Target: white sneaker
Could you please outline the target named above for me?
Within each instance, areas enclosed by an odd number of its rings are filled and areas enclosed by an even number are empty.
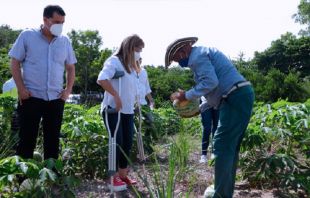
[[[204,193],[204,198],[209,198],[213,197],[213,196],[215,192],[214,187],[214,185],[210,185],[209,188],[208,186]]]
[[[207,163],[207,156],[205,155],[201,155],[201,157],[199,161],[201,163]]]

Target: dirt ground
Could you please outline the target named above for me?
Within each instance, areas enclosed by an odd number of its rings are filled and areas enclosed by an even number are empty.
[[[174,197],[185,197],[185,193],[188,191],[192,192],[188,197],[203,198],[204,190],[212,183],[213,179],[213,169],[206,164],[199,164],[200,153],[198,151],[191,154],[189,160],[190,166],[194,168],[193,172],[190,173],[195,175],[195,181],[190,191],[189,189],[189,181],[185,179],[181,182],[175,183]],[[110,180],[92,180],[90,181],[84,180],[81,185],[76,191],[76,195],[80,198],[101,197],[110,197],[110,192],[107,186]],[[274,190],[264,190],[252,189],[248,186],[246,182],[236,182],[234,194],[234,198],[266,198],[295,197],[297,196],[293,196],[281,195],[281,192]],[[138,177],[137,172],[132,171],[129,173],[130,177],[134,178],[138,180],[138,184],[133,189],[132,187],[125,191],[117,192],[114,197],[121,197],[128,198],[137,197],[135,191],[136,190],[140,193],[141,197],[149,197],[149,193],[148,189],[144,186],[142,181]],[[142,171],[142,165],[135,165],[138,172]],[[152,174],[148,168],[145,169],[149,178]],[[302,195],[297,197],[306,197],[308,196]]]
[[[174,198],[185,198],[187,192],[191,192],[188,197],[193,198],[204,198],[204,193],[207,187],[213,184],[214,167],[210,166],[206,163],[205,164],[199,163],[200,155],[200,148],[195,146],[200,144],[200,139],[196,137],[189,137],[188,140],[192,146],[190,154],[188,159],[187,166],[191,168],[188,173],[182,174],[186,176],[179,182],[176,182],[174,188]],[[150,197],[149,191],[139,175],[147,176],[147,181],[155,181],[150,163],[146,162],[145,164],[145,175],[144,173],[142,164],[134,164],[129,173],[130,178],[134,178],[138,181],[134,188],[130,187],[125,191],[114,193],[114,197],[119,198],[127,198],[140,197],[135,193],[138,192],[142,198],[146,197]],[[309,198],[303,193],[299,194],[293,193],[288,195],[276,189],[252,189],[246,181],[237,181],[235,185],[234,193],[233,197],[236,198]],[[83,181],[80,187],[76,191],[77,198],[99,198],[110,197],[111,194],[108,185],[111,180],[108,179],[104,180],[87,180]],[[160,148],[157,152],[158,163],[166,167],[168,163],[168,153],[162,143],[160,143]],[[151,185],[150,189],[157,189]],[[208,153],[209,158],[210,153]]]

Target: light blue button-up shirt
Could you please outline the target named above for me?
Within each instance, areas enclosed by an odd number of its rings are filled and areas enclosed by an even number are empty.
[[[46,37],[42,33],[40,29],[29,29],[22,32],[17,39],[9,53],[9,56],[16,59],[21,62],[23,72],[22,73],[24,83],[26,88],[31,92],[33,97],[39,98],[47,101],[57,99],[59,98],[64,86],[64,72],[66,64],[75,64],[77,61],[69,39],[65,36],[56,37],[49,43]]]
[[[232,63],[223,53],[218,50],[214,48],[202,47],[193,47],[190,55],[188,64],[190,69],[193,71],[196,84],[192,89],[186,91],[185,96],[189,100],[205,96],[208,102],[208,106],[213,107],[217,107],[220,103],[222,95],[226,94],[232,87],[236,83],[241,81],[245,81],[245,78],[240,74]]]

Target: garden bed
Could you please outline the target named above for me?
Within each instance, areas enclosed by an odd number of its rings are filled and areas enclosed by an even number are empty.
[[[204,192],[207,186],[212,183],[212,174],[214,173],[211,167],[206,164],[200,164],[199,161],[200,155],[198,151],[191,153],[189,161],[191,167],[195,167],[195,171],[191,174],[195,174],[196,179],[197,179],[190,192],[190,197],[203,197]],[[240,181],[236,183],[234,194],[234,198],[261,198],[284,197],[305,197],[307,196],[301,193],[298,195],[293,193],[293,191],[291,195],[284,194],[280,192],[276,189],[253,189],[244,181]],[[82,181],[81,186],[76,190],[76,194],[78,198],[101,197],[109,197],[110,192],[107,186],[109,183],[109,179],[105,180],[86,180]],[[189,188],[189,181],[184,180],[175,184],[174,197],[185,197],[186,192],[188,192]],[[131,171],[130,176],[134,178],[138,178],[138,183],[135,187],[142,197],[148,197],[149,193],[148,189],[144,186],[142,182],[138,177],[137,173]],[[129,188],[128,190],[116,193],[116,197],[138,197],[135,192],[134,188]],[[135,166],[139,172],[142,172],[142,167],[136,164]],[[149,172],[148,177],[151,176]]]

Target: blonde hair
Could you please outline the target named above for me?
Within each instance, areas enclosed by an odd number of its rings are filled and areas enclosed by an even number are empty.
[[[127,73],[131,73],[131,71],[130,67],[136,68],[137,66],[137,64],[134,57],[134,48],[137,47],[144,47],[144,43],[143,41],[138,35],[134,34],[132,35],[127,37],[123,40],[117,53],[116,54],[122,63]]]

